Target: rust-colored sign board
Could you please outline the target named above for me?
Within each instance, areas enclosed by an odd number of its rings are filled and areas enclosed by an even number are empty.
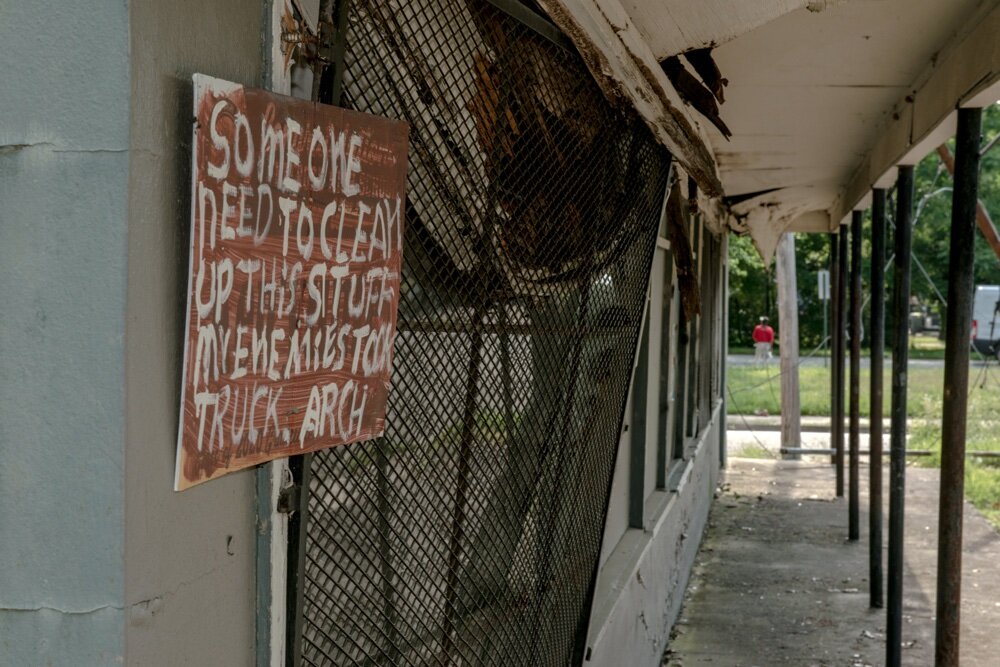
[[[261,462],[379,436],[383,433],[400,287],[408,127],[406,123],[286,97],[195,74],[190,261],[175,486],[176,491]]]

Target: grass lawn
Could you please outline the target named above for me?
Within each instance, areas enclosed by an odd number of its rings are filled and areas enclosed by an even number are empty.
[[[933,421],[941,418],[943,403],[943,367],[937,368],[910,368],[908,375],[907,415],[911,418],[932,420],[927,423],[910,426],[908,447],[915,450],[932,450],[935,454],[917,461],[918,465],[939,466],[940,426]],[[971,451],[1000,451],[1000,369],[994,366],[985,371],[980,367],[973,366],[970,370],[970,388],[968,414],[967,449]],[[748,366],[731,366],[727,369],[729,385],[729,409],[732,414],[754,414],[764,410],[773,415],[780,413],[780,381],[778,364],[774,361],[769,368],[756,368]],[[993,459],[971,459],[967,462],[966,497],[1000,529],[1000,461]],[[821,416],[830,415],[830,369],[819,367],[801,367],[800,372],[800,399],[802,415]],[[870,404],[870,371],[861,369],[861,415],[868,417]],[[884,378],[883,415],[888,418],[890,405],[890,362],[887,358]]]
[[[910,337],[909,358],[914,359],[944,359],[944,342],[935,336],[927,335],[915,335]],[[741,347],[735,346],[729,348],[728,353],[732,355],[753,355],[756,351],[751,347]],[[813,353],[810,356],[823,357],[830,354],[829,348],[817,350],[800,350],[801,354]],[[774,344],[774,357],[778,358],[780,345]],[[863,355],[868,355],[868,348],[863,348]]]

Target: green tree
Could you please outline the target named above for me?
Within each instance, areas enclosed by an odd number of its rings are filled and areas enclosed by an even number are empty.
[[[943,313],[941,299],[938,295],[947,296],[948,264],[953,180],[936,151],[923,158],[915,170],[915,197],[916,215],[913,233],[913,254],[915,262],[919,261],[923,268],[913,265],[912,293],[922,301]],[[981,161],[979,196],[987,211],[995,221],[1000,214],[1000,148],[987,153]],[[1000,284],[1000,262],[977,228],[975,278],[977,284]],[[984,110],[983,121],[984,143],[1000,134],[1000,105],[994,104]],[[949,141],[949,148],[954,151],[953,141]]]
[[[772,296],[773,271],[767,269],[749,236],[734,236],[729,239],[729,346],[742,347],[752,346],[752,330],[761,315],[767,316],[776,321],[775,305],[766,291],[771,290]]]
[[[934,150],[920,162],[915,171],[915,195],[916,219],[913,234],[913,253],[912,294],[943,316],[943,305],[938,294],[947,295],[952,179]],[[774,295],[773,271],[766,271],[762,261],[748,237],[730,238],[730,304],[729,337],[731,346],[750,346],[752,326],[762,313],[776,321],[776,305],[772,300],[768,311],[768,294]],[[817,271],[829,268],[829,237],[825,234],[796,234],[796,262],[799,299],[800,343],[804,355],[823,340],[823,303],[818,298]],[[1000,224],[1000,144],[981,159],[979,196],[994,221]],[[1000,284],[1000,261],[977,230],[975,278],[977,284]],[[994,104],[983,111],[983,145],[1000,135],[1000,104]],[[862,272],[865,296],[869,294],[870,260],[870,211],[866,214]],[[891,255],[891,223],[895,210],[895,199],[891,195],[888,207],[890,219],[887,253]],[[891,283],[891,269],[886,278]],[[865,317],[867,328],[868,308]]]

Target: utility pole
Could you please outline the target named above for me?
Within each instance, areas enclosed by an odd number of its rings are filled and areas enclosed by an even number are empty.
[[[799,352],[798,301],[794,235],[786,231],[778,242],[776,267],[778,296],[781,392],[781,448],[801,448],[801,441],[799,377],[798,370]],[[801,458],[801,454],[786,454],[783,458],[796,459]]]

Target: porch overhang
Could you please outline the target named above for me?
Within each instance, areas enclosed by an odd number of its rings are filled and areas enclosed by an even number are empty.
[[[767,261],[782,231],[835,231],[852,209],[862,205],[873,186],[886,185],[896,164],[913,164],[953,134],[955,108],[990,104],[1000,96],[1000,10],[999,0],[788,0],[736,4],[719,0],[538,0],[541,7],[573,41],[608,97],[631,104],[699,186],[712,196],[738,199],[740,203],[726,207],[726,223],[737,232],[749,232]],[[719,115],[733,133],[729,140],[679,93],[660,66],[664,59],[696,49],[709,48],[727,84]]]

